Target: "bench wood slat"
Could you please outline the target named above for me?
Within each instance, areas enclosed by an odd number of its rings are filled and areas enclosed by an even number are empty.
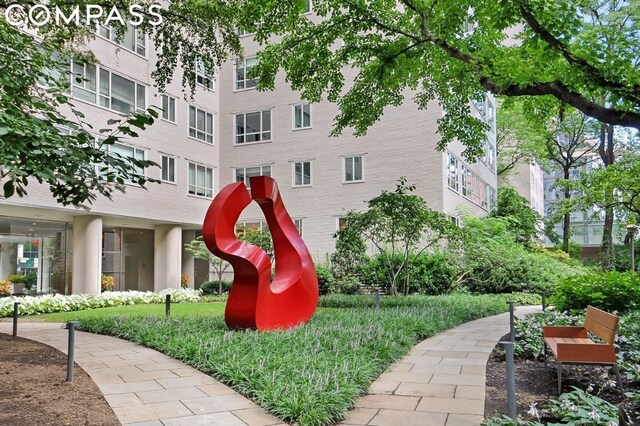
[[[583,327],[573,326],[543,326],[543,337],[581,337],[588,338],[588,334],[587,330]]]

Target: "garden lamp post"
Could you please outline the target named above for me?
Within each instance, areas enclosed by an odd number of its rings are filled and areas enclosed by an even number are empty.
[[[638,227],[634,224],[628,224],[626,228],[629,235],[630,241],[630,257],[631,271],[635,272],[635,235],[637,228]]]

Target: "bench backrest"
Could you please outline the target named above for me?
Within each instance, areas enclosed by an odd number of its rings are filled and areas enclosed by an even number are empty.
[[[618,326],[619,318],[616,316],[599,309],[592,306],[588,306],[584,324],[585,329],[597,336],[611,346],[613,344]]]

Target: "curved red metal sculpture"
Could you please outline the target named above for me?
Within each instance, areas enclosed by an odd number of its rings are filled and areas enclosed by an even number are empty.
[[[275,180],[265,176],[250,177],[251,196],[243,182],[228,185],[219,192],[210,205],[203,224],[203,240],[213,254],[228,261],[233,267],[234,277],[225,311],[225,320],[228,327],[235,329],[256,328],[260,330],[286,329],[308,321],[315,311],[318,301],[318,285],[313,262],[307,249],[283,203]],[[276,265],[274,278],[271,283],[271,260],[265,251],[258,247],[241,242],[235,235],[235,225],[242,211],[250,204],[252,199],[258,203],[265,216],[273,242]]]

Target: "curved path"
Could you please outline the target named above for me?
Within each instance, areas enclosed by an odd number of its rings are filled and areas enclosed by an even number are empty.
[[[354,409],[349,411],[342,425],[437,426],[479,425],[483,419],[485,394],[486,363],[497,341],[509,331],[509,314],[501,314],[467,323],[422,341],[413,348],[406,357],[395,363],[372,384],[368,394],[358,400]],[[113,337],[76,331],[75,361],[88,373],[98,386],[122,424],[145,426],[188,426],[205,425],[228,426],[258,426],[285,425],[282,421],[272,416],[252,402],[209,376],[154,350]],[[44,343],[66,353],[68,332],[61,323],[21,322],[18,329],[19,336]],[[519,316],[538,311],[540,307],[519,307],[515,313]],[[0,322],[0,332],[11,334],[11,322]]]

